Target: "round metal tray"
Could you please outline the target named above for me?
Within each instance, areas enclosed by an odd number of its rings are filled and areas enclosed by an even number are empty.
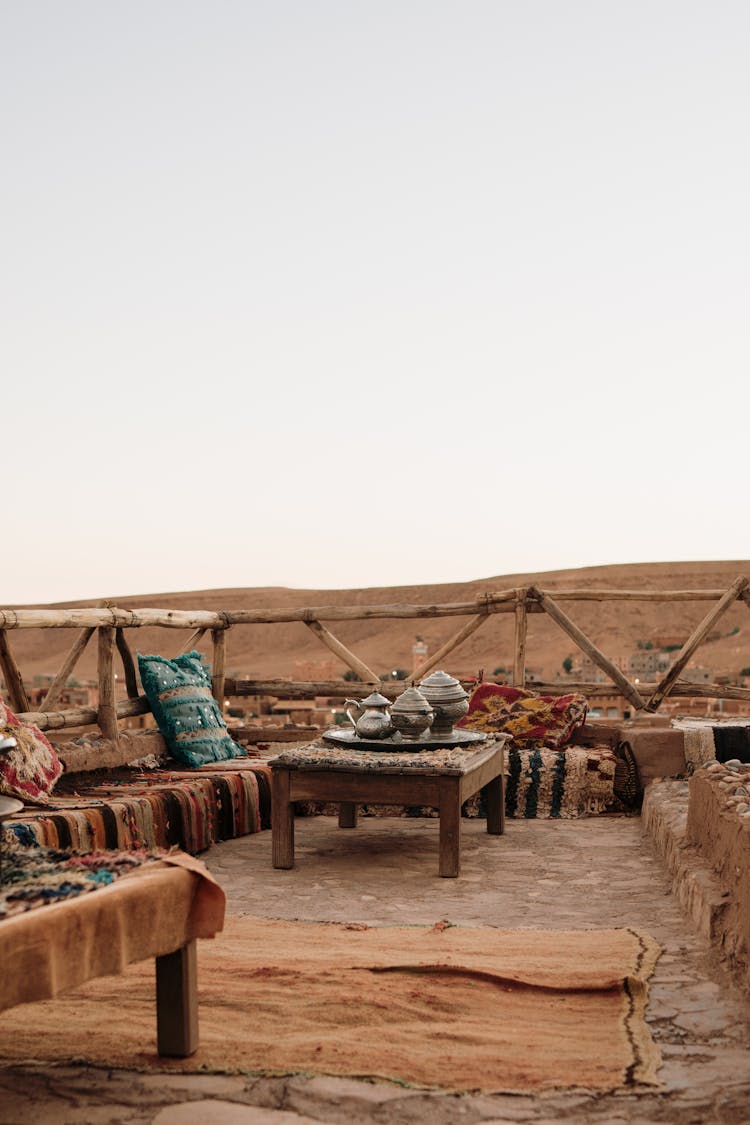
[[[0,796],[0,821],[8,818],[23,810],[23,802],[17,799],[3,796]]]
[[[377,740],[361,739],[352,728],[334,728],[325,732],[322,736],[323,741],[335,746],[345,746],[353,749],[392,752],[398,751],[411,752],[426,750],[435,750],[453,747],[460,747],[487,740],[487,733],[459,728],[454,729],[448,737],[413,740],[404,739],[399,732],[391,737]]]

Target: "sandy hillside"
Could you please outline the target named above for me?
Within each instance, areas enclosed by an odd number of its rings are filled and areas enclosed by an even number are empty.
[[[726,589],[738,575],[750,575],[750,561],[638,564],[499,576],[464,583],[343,590],[299,590],[278,587],[216,590],[110,598],[121,607],[169,607],[179,609],[223,609],[399,603],[428,604],[471,600],[484,593],[535,583],[552,594],[558,589]],[[675,643],[684,640],[709,609],[706,602],[685,602],[662,605],[650,603],[579,603],[565,603],[565,610],[602,650],[613,656],[630,652],[640,642]],[[227,669],[229,675],[277,675],[308,679],[319,674],[304,663],[331,661],[330,655],[302,623],[282,625],[234,627],[229,635]],[[411,669],[411,652],[416,633],[421,633],[432,651],[455,633],[467,619],[456,617],[437,620],[381,620],[332,623],[332,631],[379,674],[395,667]],[[491,618],[447,661],[449,671],[465,675],[513,664],[513,615],[500,615]],[[750,665],[750,609],[739,602],[719,621],[714,638],[699,651],[697,662],[711,667],[716,674],[736,677],[741,669]],[[38,673],[55,673],[74,639],[73,630],[14,630],[7,635],[26,679]],[[528,668],[549,680],[556,677],[566,656],[576,654],[573,644],[545,614],[529,617]],[[170,630],[128,630],[132,650],[173,654],[180,651],[189,634]],[[96,646],[91,643],[75,671],[79,678],[95,676]],[[58,603],[58,606],[91,605],[95,602]]]

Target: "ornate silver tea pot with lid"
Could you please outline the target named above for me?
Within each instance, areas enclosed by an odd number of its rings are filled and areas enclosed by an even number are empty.
[[[394,728],[406,740],[417,740],[422,733],[430,727],[434,717],[434,712],[426,697],[413,685],[408,688],[396,699],[391,708],[391,720]]]
[[[420,682],[419,689],[435,712],[431,733],[434,738],[448,738],[452,733],[454,724],[468,712],[468,693],[464,690],[459,681],[443,671],[436,671]]]
[[[346,699],[344,703],[356,708],[356,715],[347,707],[346,714],[353,726],[357,736],[364,739],[383,739],[392,733],[393,726],[389,709],[391,702],[376,690],[360,702],[352,699]]]

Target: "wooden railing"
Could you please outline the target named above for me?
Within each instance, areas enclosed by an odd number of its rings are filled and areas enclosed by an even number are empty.
[[[383,681],[323,624],[367,619],[470,617],[465,624],[408,678],[418,680],[442,663],[494,614],[514,615],[514,654],[513,683],[522,687],[526,682],[527,615],[544,612],[609,679],[609,684],[565,681],[566,690],[580,691],[590,697],[617,694],[627,699],[636,712],[655,712],[668,696],[701,697],[750,701],[750,690],[733,685],[695,684],[679,679],[686,665],[729,608],[738,600],[750,607],[750,579],[740,575],[727,590],[561,590],[551,594],[533,585],[485,594],[473,601],[430,605],[400,604],[247,610],[201,611],[158,609],[124,609],[107,603],[90,609],[0,609],[0,667],[12,709],[46,731],[97,724],[106,740],[118,741],[118,720],[146,713],[150,708],[139,690],[133,657],[126,636],[128,630],[156,626],[168,629],[194,630],[181,651],[191,650],[208,631],[212,642],[212,690],[215,698],[268,694],[294,698],[364,696],[376,685],[391,698],[403,690],[403,684]],[[713,602],[683,645],[669,669],[659,682],[645,684],[632,681],[583,631],[562,608],[561,602]],[[358,677],[358,681],[291,681],[279,679],[228,679],[225,673],[227,632],[233,627],[303,622],[324,646]],[[32,712],[21,672],[13,655],[10,637],[16,629],[75,629],[79,632],[38,709]],[[99,706],[57,710],[59,701],[75,666],[96,632]],[[115,654],[122,663],[128,699],[116,700]],[[560,684],[534,683],[534,690],[559,692]]]

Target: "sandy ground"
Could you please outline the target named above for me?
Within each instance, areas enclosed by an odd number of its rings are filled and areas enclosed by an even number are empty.
[[[630,926],[647,929],[664,948],[653,978],[646,1017],[662,1053],[661,1086],[615,1095],[596,1095],[580,1090],[533,1096],[496,1095],[462,1096],[428,1093],[385,1084],[327,1078],[200,1075],[168,1076],[72,1067],[54,1069],[40,1065],[0,1069],[0,1122],[4,1125],[97,1125],[103,1123],[170,1125],[215,1122],[219,1125],[299,1125],[304,1122],[357,1122],[396,1125],[514,1121],[549,1122],[747,1122],[750,1118],[750,997],[739,990],[708,945],[698,937],[671,892],[671,878],[637,818],[612,817],[564,822],[508,822],[505,837],[488,837],[481,821],[463,821],[462,875],[456,880],[437,876],[437,820],[362,819],[357,830],[339,830],[335,819],[324,817],[297,820],[295,869],[283,872],[272,869],[270,832],[219,845],[203,857],[227,890],[229,912],[291,919],[364,921],[370,924],[433,923],[444,918],[456,924],[549,929]]]

